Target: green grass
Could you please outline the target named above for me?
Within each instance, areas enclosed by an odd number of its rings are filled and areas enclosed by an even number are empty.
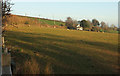
[[[61,24],[65,25],[65,23],[58,21],[50,20],[40,19],[36,19],[43,24],[55,25],[59,25],[60,27]],[[28,18],[32,18],[34,20],[37,18],[28,17]]]
[[[52,21],[48,20],[38,19],[38,21],[42,22],[44,24],[45,23],[51,25],[61,25],[61,24],[65,25],[66,24],[62,22]]]
[[[41,71],[40,73],[45,73],[44,70],[46,67],[48,63],[50,68],[52,68],[52,72],[50,73],[59,74],[113,74],[117,73],[118,65],[118,59],[117,61],[118,55],[117,51],[118,45],[118,34],[106,33],[89,32],[85,31],[79,31],[62,29],[55,28],[57,29],[49,28],[41,28],[36,26],[32,26],[28,27],[26,26],[17,28],[8,26],[7,28],[7,32],[5,32],[6,37],[5,38],[7,42],[6,43],[7,47],[8,47],[12,46],[13,50],[12,52],[12,56],[17,65],[17,68],[24,68],[23,65],[25,61],[31,58],[37,59],[36,60],[40,67]],[[16,49],[23,49],[23,52],[15,50]],[[17,74],[20,73],[25,73],[22,71],[20,72],[18,69]]]
[[[110,30],[112,31],[107,31],[105,32],[112,33],[119,33],[119,31]]]

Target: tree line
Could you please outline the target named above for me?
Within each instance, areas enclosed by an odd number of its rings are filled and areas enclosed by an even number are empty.
[[[79,24],[82,28],[83,26],[83,30],[90,31],[98,31],[102,32],[113,31],[119,31],[120,29],[120,28],[117,28],[113,23],[111,26],[107,26],[109,25],[107,24],[103,21],[101,23],[96,19],[92,19],[92,21],[83,19],[83,20],[80,21],[74,20],[70,17],[69,16],[65,22],[66,27],[69,29],[77,29],[77,25]],[[7,17],[9,17],[11,13],[10,13],[12,10],[11,11],[12,5],[15,5],[9,1],[11,0],[3,0],[2,5],[2,25],[4,26],[5,25],[7,21]]]
[[[118,31],[119,29],[113,24],[110,26],[104,22],[105,21],[100,22],[96,19],[92,19],[92,21],[83,19],[83,20],[80,21],[74,20],[70,17],[69,16],[65,22],[66,27],[69,29],[77,29],[77,25],[80,25],[80,27],[83,27],[83,30],[88,31],[94,31],[101,32],[114,31]]]

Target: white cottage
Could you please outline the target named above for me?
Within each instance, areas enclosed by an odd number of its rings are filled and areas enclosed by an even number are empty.
[[[84,27],[81,27],[78,23],[77,28],[77,30],[81,30],[82,32],[83,28]]]

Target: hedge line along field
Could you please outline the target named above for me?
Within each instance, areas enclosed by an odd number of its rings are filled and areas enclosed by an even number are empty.
[[[7,26],[5,34],[6,45],[7,47],[12,49],[11,54],[12,54],[12,58],[16,66],[14,67],[13,74],[114,74],[118,73],[119,66],[118,65],[118,34],[106,33],[91,32],[83,31],[70,30],[55,28],[51,28],[35,26],[29,26],[31,27],[26,26],[22,25],[24,26],[19,26],[19,28],[14,27],[10,26]]]

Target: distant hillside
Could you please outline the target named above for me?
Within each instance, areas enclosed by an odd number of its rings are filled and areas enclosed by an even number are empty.
[[[65,22],[57,20],[54,20],[42,18],[31,17],[25,16],[15,15],[11,15],[11,16],[7,18],[7,22],[6,25],[10,25],[17,26],[23,25],[36,26],[47,27],[60,28],[67,28],[65,26]]]
[[[12,16],[25,17],[36,20],[36,19],[41,22],[46,23],[50,25],[61,25],[61,24],[65,25],[65,22],[63,21],[57,20],[47,19],[43,18],[31,17],[18,15],[12,15]]]
[[[14,16],[18,16],[31,18],[39,19],[52,21],[65,23],[64,21],[56,20],[48,19],[35,17],[31,17],[18,15],[12,15]]]

